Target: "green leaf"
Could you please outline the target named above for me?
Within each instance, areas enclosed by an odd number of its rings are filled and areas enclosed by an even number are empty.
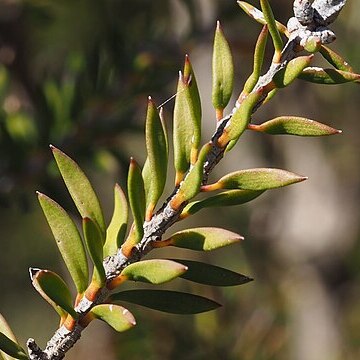
[[[309,52],[311,53],[315,53],[319,51],[321,49],[322,43],[321,45],[321,41],[318,37],[314,36],[309,36],[306,40],[304,45],[304,49]]]
[[[269,29],[270,34],[272,38],[275,50],[275,54],[276,58],[274,59],[275,63],[280,61],[281,52],[283,47],[283,42],[280,35],[270,4],[268,0],[260,0],[261,8],[265,19]]]
[[[76,163],[64,153],[52,145],[51,149],[65,183],[72,198],[79,212],[83,218],[87,217],[95,221],[104,235],[106,230],[106,229],[102,210],[98,199],[87,177]]]
[[[332,65],[333,65],[336,69],[348,72],[353,73],[353,69],[342,57],[342,56],[337,53],[333,50],[324,45],[322,45],[320,49],[320,52],[323,57]]]
[[[198,194],[200,189],[201,183],[204,175],[203,170],[204,164],[211,149],[212,145],[211,143],[208,143],[203,146],[201,150],[197,161],[190,171],[181,184],[179,189],[175,197],[171,201],[171,208],[176,209],[184,202],[189,200]]]
[[[249,94],[254,88],[260,76],[264,58],[268,35],[268,29],[267,25],[264,25],[262,30],[259,35],[255,48],[254,55],[253,72],[247,80],[244,86],[244,93]]]
[[[231,140],[231,143],[227,148],[228,152],[234,146],[239,138],[246,129],[250,121],[253,109],[256,104],[257,104],[263,93],[264,88],[259,88],[258,90],[253,92],[246,96],[242,102],[233,115],[227,127],[226,126],[223,133],[218,140],[219,146],[224,147],[228,145]]]
[[[299,74],[299,79],[305,80],[311,82],[319,84],[330,85],[340,84],[350,82],[360,82],[360,74],[340,70],[332,69],[325,69],[317,67],[309,67],[304,69],[300,75]]]
[[[286,66],[286,67],[277,72],[273,77],[273,81],[277,88],[282,88],[287,86],[291,84],[296,78],[300,77],[302,72],[310,63],[314,55],[309,55],[307,56],[300,56],[290,61]]]
[[[16,345],[19,347],[18,342],[16,338],[9,325],[3,316],[0,313],[0,358],[6,360],[11,360],[15,358],[24,359],[28,359],[23,349],[14,347],[16,348],[14,348],[12,343],[8,341],[11,341]],[[20,349],[22,350],[26,357],[21,357],[23,358],[11,356],[10,354],[19,354],[21,353]],[[9,346],[15,350],[13,351],[10,350]],[[5,349],[8,349],[10,352],[5,352]],[[6,338],[3,337],[5,336]]]
[[[99,228],[96,223],[89,218],[83,218],[83,230],[86,246],[95,268],[94,277],[95,275],[95,280],[98,286],[102,286],[106,280],[105,271],[103,265],[103,248],[104,240]]]
[[[134,239],[135,244],[141,240],[143,236],[143,225],[145,218],[145,193],[144,184],[140,168],[135,160],[131,157],[128,178],[128,193],[130,206],[134,220],[135,227],[134,230]]]
[[[39,293],[59,314],[63,318],[65,314],[63,313],[69,313],[74,319],[78,319],[78,315],[73,308],[72,301],[71,293],[63,279],[55,273],[49,270],[43,270],[35,268],[30,268],[29,271],[33,286]]]
[[[111,296],[111,301],[123,301],[132,303],[147,307],[156,310],[176,314],[195,314],[213,310],[217,308],[221,305],[214,301],[197,295],[173,291],[163,290],[144,290],[130,290],[117,293]]]
[[[249,282],[253,281],[253,279],[241,274],[232,271],[224,268],[201,262],[191,260],[177,259],[171,259],[184,265],[188,267],[188,269],[181,277],[188,280],[202,284],[214,286],[235,286],[245,284]]]
[[[90,312],[93,315],[97,318],[105,322],[118,332],[122,332],[128,330],[137,324],[136,323],[134,316],[125,308],[121,306],[112,304],[100,304],[102,305],[97,305],[92,308]]]
[[[223,110],[229,102],[233,91],[234,75],[234,69],[231,51],[223,32],[219,21],[218,20],[214,40],[212,64],[212,103],[215,109]]]
[[[143,171],[146,194],[146,207],[147,211],[146,218],[148,221],[151,219],[153,211],[164,189],[167,176],[168,152],[167,135],[154,102],[149,97],[146,121],[146,145],[148,157],[148,171]]]
[[[283,117],[278,117],[259,125],[258,130],[270,134],[285,134],[301,136],[320,136],[331,135],[341,133],[341,131],[337,130],[326,125],[306,118],[293,116],[281,116]]]
[[[0,356],[1,356],[6,360],[19,359],[24,360],[28,360],[29,358],[26,354],[25,350],[18,344],[12,340],[7,336],[1,332],[0,333]]]
[[[219,189],[232,189],[255,190],[266,190],[285,186],[306,180],[307,178],[285,170],[270,168],[256,168],[254,169],[250,169],[242,170],[230,173],[221,178],[217,183],[208,185],[202,187],[202,191],[211,191]]]
[[[120,276],[125,276],[128,280],[139,281],[154,284],[161,284],[170,281],[186,272],[187,267],[174,261],[167,260],[161,259],[152,259],[150,260],[146,260],[134,263],[129,265],[121,272]]]
[[[54,237],[57,245],[67,267],[76,287],[78,293],[82,294],[85,290],[88,284],[88,265],[84,246],[77,228],[73,221],[63,208],[53,200],[47,196],[37,191],[39,201]]]
[[[128,216],[128,207],[126,197],[123,191],[117,183],[114,188],[114,209],[112,218],[109,225],[107,229],[106,239],[103,250],[103,256],[106,257],[110,255],[114,255],[120,247],[124,239],[126,232],[127,228]]]
[[[182,218],[192,215],[204,208],[211,207],[216,207],[231,206],[243,204],[252,200],[256,198],[261,195],[265,191],[243,190],[231,190],[229,191],[225,191],[214,196],[202,200],[189,203],[184,209],[181,215]]]
[[[190,165],[195,163],[201,139],[201,104],[195,76],[188,56],[186,56],[183,75],[180,71],[174,110],[174,128],[173,132],[174,154],[174,164],[176,172],[176,186],[181,182]]]
[[[211,227],[203,227],[201,228],[194,228],[180,231],[173,234],[169,240],[168,240],[170,244],[177,247],[200,251],[208,251],[212,250],[229,245],[244,239],[243,237],[233,232],[224,229]]]
[[[267,22],[262,11],[261,11],[252,5],[244,1],[238,1],[239,6],[241,7],[244,12],[252,18],[259,23],[263,25],[267,24]],[[284,34],[288,36],[288,31],[286,26],[277,21],[275,21],[276,26],[279,32]]]

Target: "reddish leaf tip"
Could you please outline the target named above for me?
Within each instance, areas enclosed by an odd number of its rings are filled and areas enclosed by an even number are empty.
[[[50,149],[53,150],[57,148],[51,144],[49,144]]]

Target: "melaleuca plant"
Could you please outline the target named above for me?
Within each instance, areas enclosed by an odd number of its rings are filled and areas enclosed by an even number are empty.
[[[211,140],[202,145],[201,130],[202,111],[195,73],[187,55],[183,70],[179,75],[173,118],[173,139],[175,178],[173,191],[162,206],[157,206],[167,179],[169,144],[168,134],[162,112],[149,96],[145,125],[145,135],[147,158],[142,167],[131,157],[129,168],[126,193],[117,183],[114,189],[114,210],[110,223],[106,225],[100,203],[90,182],[76,162],[56,147],[51,148],[61,175],[82,219],[82,235],[67,211],[45,194],[38,193],[38,199],[77,291],[74,299],[62,277],[50,270],[30,268],[30,276],[34,287],[59,315],[59,327],[48,343],[45,350],[41,350],[33,339],[28,339],[26,352],[19,344],[5,320],[0,318],[0,346],[2,358],[61,360],[80,337],[84,329],[95,319],[102,320],[119,332],[132,328],[137,323],[126,305],[132,303],[162,311],[179,314],[194,314],[215,309],[220,305],[213,300],[193,294],[171,291],[140,289],[122,290],[122,283],[130,281],[159,284],[181,277],[187,280],[213,286],[233,286],[247,283],[253,280],[247,276],[209,264],[183,259],[143,259],[152,249],[173,246],[199,251],[209,251],[241,241],[242,236],[224,229],[213,227],[200,227],[181,230],[164,239],[163,234],[175,223],[179,222],[207,207],[239,205],[253,200],[266,191],[303,181],[307,178],[282,169],[268,168],[243,169],[225,175],[212,184],[207,181],[211,171],[234,146],[246,130],[276,135],[319,136],[337,134],[341,131],[310,119],[293,116],[280,116],[257,125],[251,123],[252,116],[259,107],[270,100],[274,95],[297,79],[323,84],[336,84],[359,81],[360,77],[340,55],[325,45],[335,40],[335,35],[328,27],[336,18],[347,1],[308,0],[294,0],[294,15],[286,26],[276,21],[268,1],[260,0],[261,10],[243,1],[237,2],[245,12],[263,26],[255,46],[253,68],[230,114],[223,115],[233,93],[234,72],[231,51],[219,22],[216,26],[213,53],[212,76],[212,101],[215,111],[216,126]],[[264,70],[263,62],[266,44],[269,37],[273,40],[274,54],[270,65]],[[312,66],[318,53],[330,63],[331,69]],[[201,200],[194,199],[200,192],[209,195]],[[94,265],[90,272],[88,266],[88,257]],[[133,222],[129,224],[129,211]]]

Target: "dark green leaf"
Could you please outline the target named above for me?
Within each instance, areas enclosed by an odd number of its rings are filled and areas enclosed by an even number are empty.
[[[184,217],[195,214],[195,213],[204,208],[209,207],[231,206],[243,204],[252,200],[256,198],[261,195],[265,191],[243,190],[231,190],[229,191],[225,191],[214,196],[207,198],[203,200],[193,202],[188,204],[183,211],[181,216]]]
[[[216,309],[221,305],[212,300],[196,295],[186,293],[164,290],[147,290],[130,290],[117,293],[111,296],[111,301],[124,301],[144,306],[152,309],[175,314],[195,314],[205,312]]]
[[[317,67],[309,67],[304,69],[300,75],[299,74],[299,79],[305,80],[311,82],[319,84],[329,85],[333,85],[345,83],[350,82],[360,82],[360,74],[344,71],[333,69],[325,69]]]
[[[254,280],[246,276],[232,271],[224,268],[201,262],[191,260],[177,259],[171,259],[184,265],[188,267],[188,269],[181,277],[188,280],[202,284],[214,286],[235,286],[245,284]]]
[[[89,218],[83,218],[83,230],[86,246],[89,254],[91,258],[94,265],[95,270],[96,270],[94,274],[97,279],[99,286],[103,285],[106,279],[105,272],[103,265],[103,247],[104,241],[101,233],[96,223]]]
[[[28,360],[29,358],[26,354],[25,350],[19,345],[1,332],[0,333],[0,356],[4,356],[4,360],[10,360],[14,358],[24,360]]]
[[[102,210],[99,201],[87,177],[77,164],[63,152],[53,146],[50,146],[62,176],[70,194],[79,212],[83,218],[87,217],[95,221],[104,235],[106,230]]]
[[[84,246],[77,228],[73,221],[62,207],[58,203],[38,191],[38,197],[39,201],[50,227],[55,239],[57,245],[66,265],[75,284],[78,293],[82,294],[85,290],[88,284],[88,265],[86,256]]]

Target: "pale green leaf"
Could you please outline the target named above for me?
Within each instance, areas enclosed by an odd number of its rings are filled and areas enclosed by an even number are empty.
[[[291,116],[281,116],[268,121],[258,126],[260,132],[261,131],[270,134],[285,134],[301,136],[320,136],[331,135],[341,133],[341,131],[337,130],[326,125],[307,118]]]
[[[108,227],[106,235],[106,239],[103,250],[103,256],[106,257],[110,255],[114,255],[120,247],[124,239],[126,232],[127,228],[128,216],[128,207],[126,197],[123,191],[117,183],[114,188],[114,209],[112,218]]]
[[[227,105],[232,95],[234,79],[234,69],[231,51],[228,43],[225,37],[219,21],[218,20],[214,39],[212,63],[212,103],[215,109],[224,109]]]
[[[102,305],[97,305],[92,308],[90,312],[93,315],[97,318],[105,322],[118,332],[122,332],[128,330],[137,324],[136,323],[134,316],[125,308],[121,306],[112,304],[100,304]]]
[[[60,252],[68,269],[77,289],[77,292],[80,294],[84,292],[88,284],[88,265],[86,256],[84,246],[77,228],[73,221],[64,209],[58,204],[58,203],[38,191],[38,197],[39,201],[52,232]]]
[[[212,250],[232,244],[238,242],[243,239],[243,237],[233,232],[224,229],[211,227],[204,227],[200,228],[195,228],[184,230],[177,232],[170,237],[169,241],[171,245],[178,247],[185,248],[193,250],[202,251],[208,251]]]
[[[65,317],[63,312],[68,313],[75,319],[79,316],[78,315],[73,308],[72,301],[71,293],[63,279],[55,273],[49,270],[43,270],[34,268],[30,268],[29,270],[33,286],[46,301],[58,312],[61,317]],[[63,311],[59,311],[58,307],[59,308]]]
[[[168,152],[167,136],[162,122],[154,102],[149,97],[146,121],[145,138],[146,136],[146,145],[148,157],[147,165],[148,167],[148,171],[143,171],[144,183],[146,191],[146,206],[147,210],[146,219],[150,220],[154,209],[164,189],[167,176]]]
[[[196,161],[197,153],[199,148],[201,137],[201,104],[195,76],[188,56],[185,57],[184,72],[179,74],[177,93],[174,110],[174,128],[173,132],[174,152],[174,164],[176,172],[176,184],[178,185],[182,180],[190,165]]]
[[[125,276],[128,280],[139,281],[154,284],[161,284],[170,281],[179,276],[183,274],[187,269],[187,267],[174,261],[167,260],[161,259],[153,259],[149,260],[145,260],[128,265],[121,273],[120,275]]]
[[[58,149],[53,146],[50,146],[61,174],[72,198],[79,212],[83,218],[87,217],[95,221],[104,235],[106,230],[106,229],[102,210],[98,199],[87,177],[74,160]]]
[[[145,193],[144,184],[140,168],[136,162],[132,157],[130,163],[128,177],[128,193],[130,206],[134,220],[135,227],[134,230],[134,242],[137,243],[142,239],[143,235],[143,225],[145,218]]]

